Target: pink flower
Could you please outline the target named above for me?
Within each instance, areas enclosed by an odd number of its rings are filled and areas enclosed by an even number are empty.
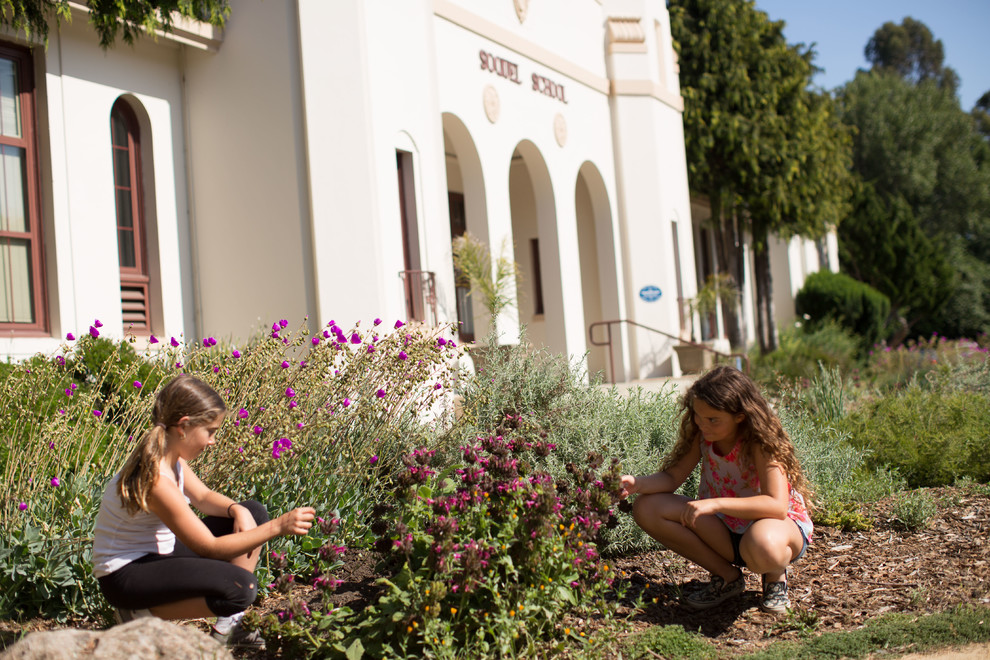
[[[142,388],[143,384],[139,381],[135,380],[132,384],[134,388],[138,389]]]
[[[398,358],[403,361],[407,360],[408,356],[404,351],[400,351],[398,354]]]
[[[25,511],[27,508],[27,504],[23,501],[19,503],[18,508],[21,511]]]
[[[98,328],[103,327],[103,326],[102,322],[98,319],[95,319],[94,324],[95,327]]]
[[[358,344],[362,343],[362,341],[360,336],[357,332],[353,332],[351,336],[350,341],[352,344]]]
[[[296,396],[296,393],[292,387],[287,387],[285,391],[285,396],[291,399],[292,398]]]
[[[150,335],[149,338],[149,344],[154,344],[159,343],[159,341],[154,335]]]
[[[448,342],[442,337],[438,337],[437,342],[438,346],[443,347]]]
[[[56,487],[56,488],[60,486],[60,481],[58,477],[53,477],[50,481],[51,486]]]
[[[179,343],[174,336],[170,338],[170,345],[173,347],[178,347]]]
[[[253,428],[253,433],[256,435],[261,435],[264,429],[260,426],[256,425]]]
[[[93,415],[98,418],[102,415],[102,411],[97,410],[93,410]]]
[[[370,354],[375,352],[375,348],[374,346],[369,344],[366,352]]]
[[[68,334],[67,332],[66,339],[69,341],[74,341],[75,339],[75,337],[73,333],[69,332]]]
[[[394,325],[394,328],[397,329],[401,328],[404,324],[401,320],[397,320]]]
[[[279,320],[278,324],[280,328],[284,328],[288,326],[288,321],[284,319],[280,319],[282,320]]]
[[[100,335],[99,331],[93,326],[89,326],[89,334],[94,338],[98,338]]]
[[[384,389],[378,389],[375,395],[379,398],[383,398],[387,395]]]
[[[242,419],[246,419],[249,415],[248,411],[244,408],[240,408],[237,414]]]
[[[232,357],[236,359],[241,357],[241,353],[237,350],[235,349],[231,352]]]
[[[382,319],[380,318],[375,318],[373,324],[376,326],[381,324],[382,323]]]
[[[345,398],[342,404],[344,408],[349,407],[351,404],[351,402],[349,398]]]
[[[373,466],[374,465],[378,462],[379,458],[377,455],[374,455],[369,458],[369,464]]]
[[[280,366],[281,366],[282,369],[286,369],[290,367],[290,363],[287,361],[282,361]]]
[[[295,400],[291,400],[289,403],[289,408],[292,409],[296,408],[298,405],[298,404]]]
[[[311,340],[312,345],[315,346],[319,345],[321,339],[317,336],[313,336]]]
[[[442,384],[440,382],[436,382],[434,386],[435,391],[436,390],[440,390],[442,388]]]

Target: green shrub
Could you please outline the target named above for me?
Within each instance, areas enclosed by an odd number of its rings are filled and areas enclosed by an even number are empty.
[[[926,490],[915,490],[908,493],[899,494],[895,499],[892,508],[893,523],[905,530],[912,531],[926,527],[931,520],[937,513],[937,506],[935,500]]]
[[[797,295],[795,301],[797,314],[806,318],[813,324],[823,323],[827,318],[836,321],[863,339],[868,347],[885,336],[886,322],[891,309],[889,299],[877,290],[842,273],[821,270],[810,275]]]
[[[838,422],[837,426],[850,437],[853,444],[866,452],[868,464],[873,468],[888,467],[895,469],[911,487],[950,485],[959,477],[970,477],[979,481],[990,480],[990,400],[986,395],[944,388],[926,389],[915,381],[902,390],[888,393],[865,404]]]
[[[781,329],[778,349],[766,355],[760,355],[756,349],[751,356],[751,376],[766,387],[776,389],[780,378],[788,382],[804,380],[819,372],[820,365],[827,369],[836,368],[842,373],[849,373],[856,365],[860,341],[847,329],[830,319],[818,324]]]
[[[969,391],[990,394],[990,367],[988,363],[986,350],[971,340],[948,339],[936,335],[926,338],[913,339],[893,348],[882,344],[874,346],[868,353],[866,374],[874,388],[882,391],[905,386],[912,381],[926,387],[931,384],[960,391]]]

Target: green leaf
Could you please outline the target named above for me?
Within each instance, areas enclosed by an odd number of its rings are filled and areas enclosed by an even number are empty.
[[[364,654],[364,648],[360,639],[355,639],[353,643],[348,647],[345,653],[348,660],[360,660]]]

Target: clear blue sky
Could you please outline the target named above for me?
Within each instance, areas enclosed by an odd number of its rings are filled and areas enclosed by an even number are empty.
[[[983,93],[990,90],[990,0],[756,0],[756,8],[767,13],[771,19],[785,21],[784,35],[789,43],[815,44],[815,65],[825,70],[814,78],[814,84],[829,90],[842,85],[853,78],[857,69],[869,67],[864,55],[865,45],[876,30],[888,21],[900,24],[904,17],[909,16],[924,23],[943,44],[945,63],[956,71],[961,81],[959,95],[962,109],[968,112]]]

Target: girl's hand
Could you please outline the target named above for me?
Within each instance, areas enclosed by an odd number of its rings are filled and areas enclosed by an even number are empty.
[[[693,529],[698,518],[703,516],[716,514],[717,510],[712,500],[708,499],[702,499],[700,500],[693,500],[686,503],[682,512],[681,523],[686,527]]]
[[[312,522],[315,517],[315,509],[311,507],[299,507],[279,517],[276,521],[278,530],[280,535],[306,535],[312,526]]]
[[[233,517],[233,533],[245,532],[258,526],[249,510],[241,506],[235,506],[230,509]]]
[[[620,496],[624,498],[630,495],[638,493],[639,489],[636,477],[632,475],[623,475],[620,479],[620,485],[622,489]]]

